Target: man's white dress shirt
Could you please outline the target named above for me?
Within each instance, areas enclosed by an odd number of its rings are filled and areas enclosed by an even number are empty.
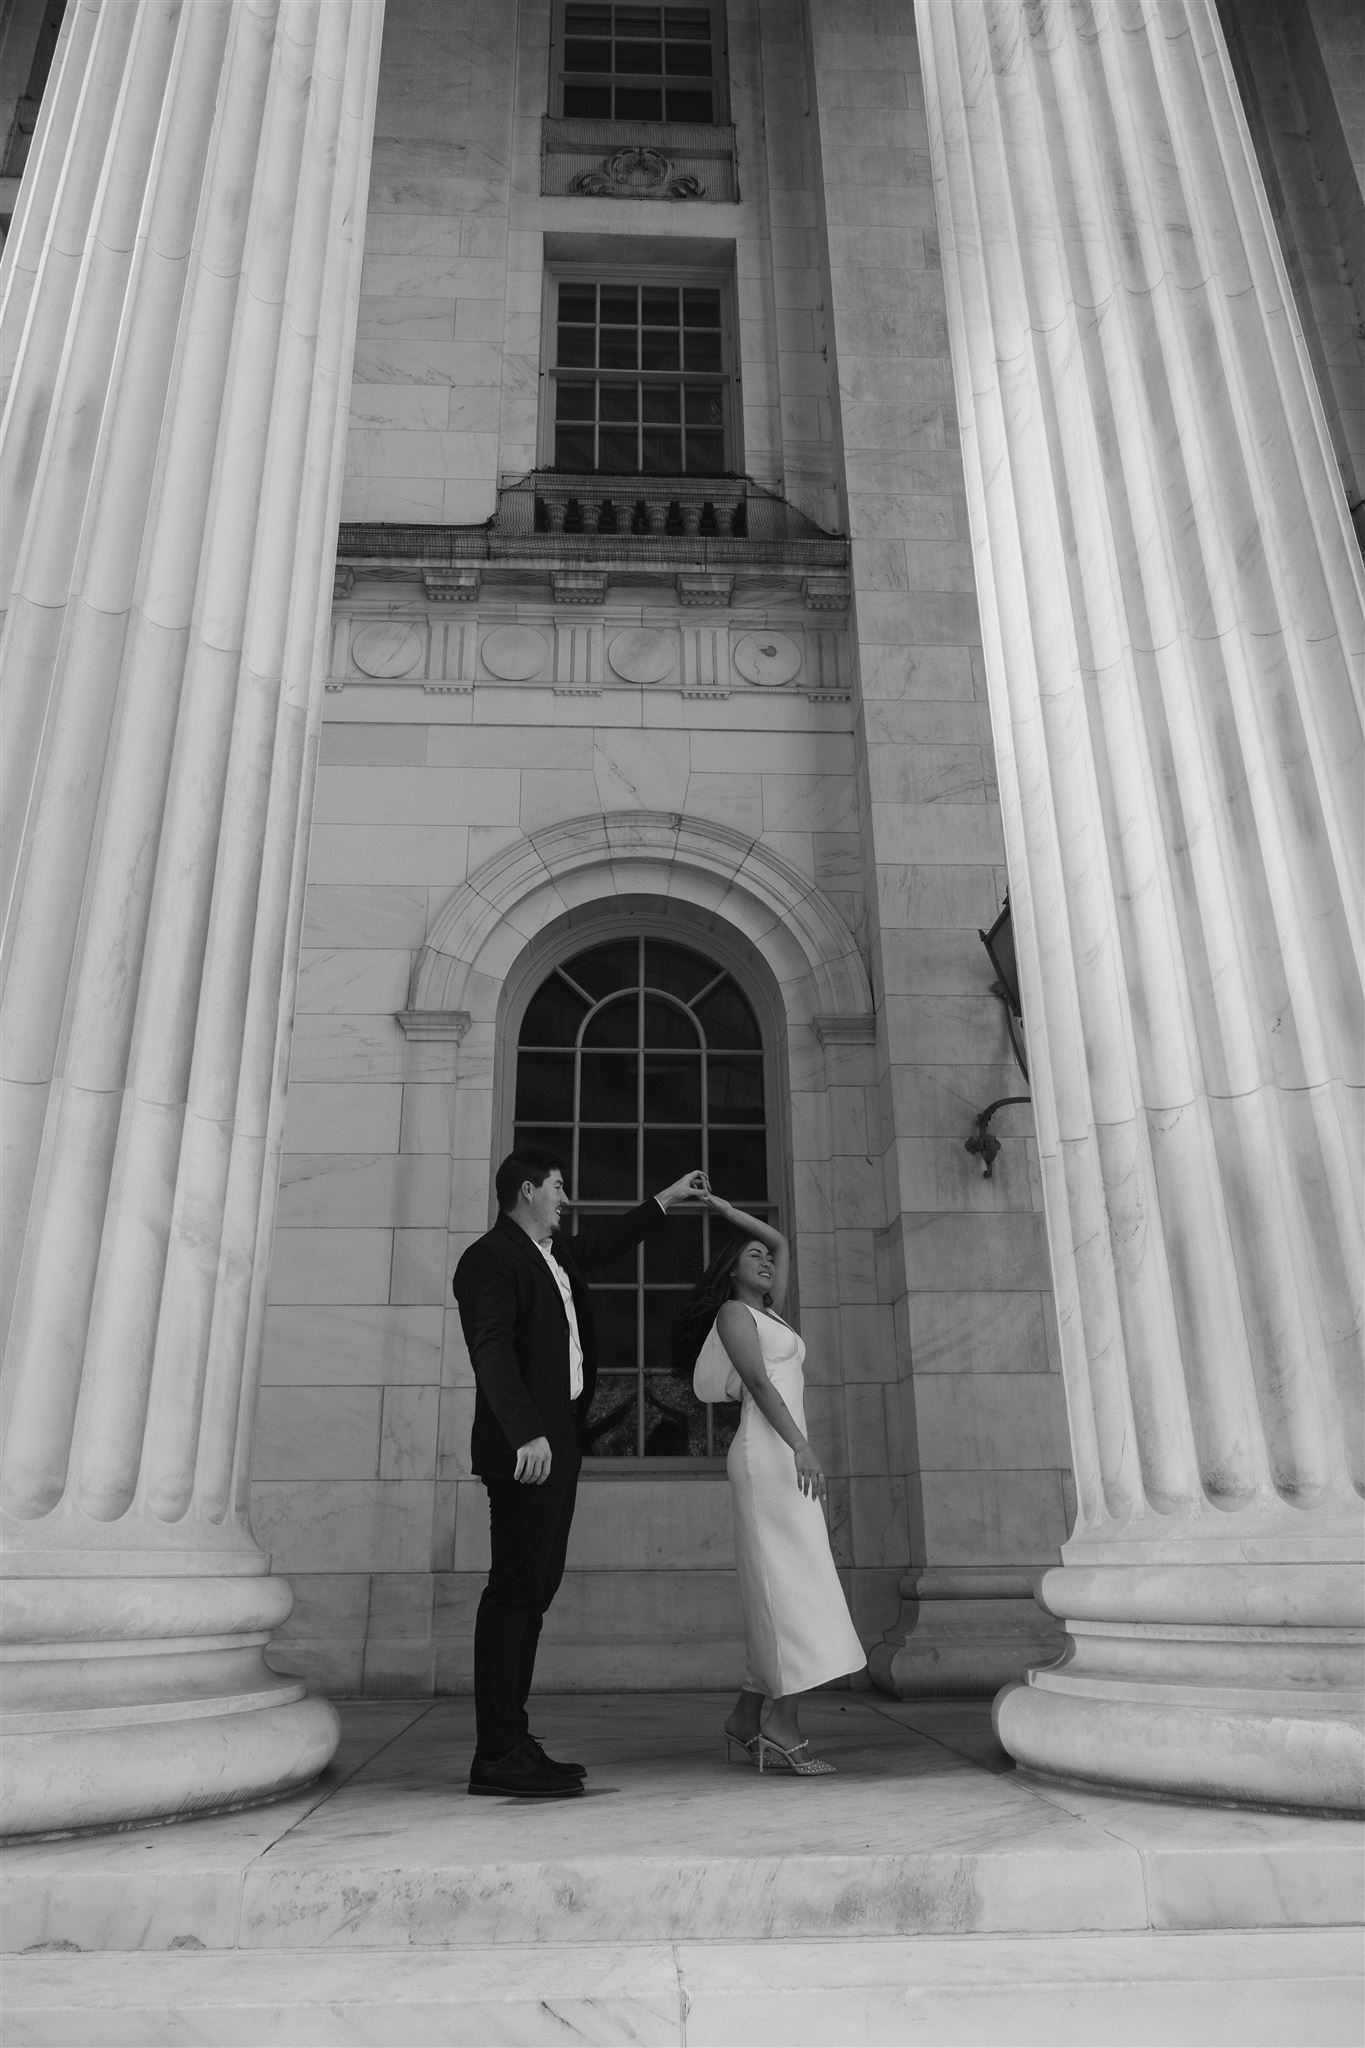
[[[562,1297],[569,1328],[569,1359],[570,1397],[575,1400],[582,1394],[584,1386],[583,1363],[584,1359],[574,1301],[568,1276],[554,1255],[550,1238],[535,1241],[550,1269]]]
[[[584,1359],[572,1290],[567,1274],[554,1256],[551,1237],[535,1241],[552,1273],[562,1298],[569,1327],[570,1396],[572,1401],[582,1394],[584,1386]],[[654,1198],[663,1213],[667,1213],[667,1205],[656,1194]]]

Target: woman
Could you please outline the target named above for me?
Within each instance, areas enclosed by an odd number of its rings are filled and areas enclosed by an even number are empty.
[[[799,1727],[800,1696],[827,1681],[863,1668],[866,1655],[852,1623],[832,1559],[824,1518],[826,1478],[804,1434],[803,1340],[782,1318],[789,1273],[789,1246],[780,1232],[709,1192],[701,1199],[740,1233],[715,1256],[680,1319],[674,1338],[674,1368],[685,1372],[696,1359],[698,1390],[706,1398],[743,1398],[741,1420],[726,1461],[734,1500],[738,1573],[746,1630],[749,1673],[725,1725],[727,1743],[737,1744],[759,1767],[812,1775],[833,1773],[834,1765],[813,1758]]]

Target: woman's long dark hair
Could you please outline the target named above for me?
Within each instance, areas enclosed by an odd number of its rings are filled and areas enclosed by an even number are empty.
[[[673,1327],[670,1339],[670,1361],[673,1372],[683,1378],[689,1375],[723,1305],[731,1297],[731,1279],[744,1248],[754,1240],[750,1235],[734,1233],[721,1245],[694,1289]],[[771,1296],[764,1294],[765,1306],[771,1302]]]

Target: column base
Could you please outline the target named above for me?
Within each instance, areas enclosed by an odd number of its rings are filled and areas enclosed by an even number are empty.
[[[6,1712],[0,1719],[0,1822],[7,1837],[146,1823],[230,1808],[276,1796],[311,1780],[329,1763],[339,1740],[339,1719],[329,1702],[309,1697],[302,1683],[269,1670],[263,1654],[271,1629],[288,1615],[293,1594],[285,1581],[254,1572],[246,1576],[163,1578],[31,1578],[7,1582],[4,1642]]]
[[[1053,1617],[1037,1604],[1032,1587],[1038,1574],[1016,1569],[928,1568],[911,1572],[899,1583],[903,1604],[900,1621],[869,1654],[869,1672],[878,1689],[898,1699],[934,1697],[989,1697],[1034,1664],[1061,1654],[1065,1636]]]
[[[94,1828],[123,1827],[219,1811],[279,1796],[319,1775],[336,1751],[340,1726],[334,1707],[295,1686],[277,1704],[186,1718],[134,1723],[112,1717],[103,1726],[4,1736],[0,1799],[5,1839]]]
[[[1347,1814],[1365,1813],[1365,1718],[1362,1714],[1360,1578],[1354,1568],[1333,1565],[1065,1567],[1045,1575],[1039,1597],[1068,1623],[1062,1661],[1031,1672],[999,1693],[993,1717],[999,1740],[1018,1763],[1043,1774],[1100,1788],[1242,1806]]]

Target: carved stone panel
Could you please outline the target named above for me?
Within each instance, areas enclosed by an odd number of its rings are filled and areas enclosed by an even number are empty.
[[[742,677],[754,684],[770,687],[790,684],[802,668],[802,652],[797,642],[788,635],[765,631],[744,634],[735,641],[733,652],[734,665]]]
[[[494,628],[484,636],[480,651],[483,664],[494,677],[504,681],[527,681],[536,678],[546,666],[549,650],[544,636],[531,626],[503,625]]]
[[[365,623],[356,628],[351,639],[351,658],[356,668],[365,675],[379,680],[407,676],[416,669],[422,658],[424,638],[412,625],[399,621]]]
[[[619,121],[548,117],[542,123],[541,190],[543,196],[580,196],[631,200],[733,202],[739,198],[734,127],[699,123]]]
[[[334,618],[327,689],[358,685],[419,688],[432,694],[463,694],[491,683],[551,688],[559,695],[597,695],[606,690],[676,691],[687,697],[721,697],[737,690],[793,689],[820,699],[843,702],[851,693],[845,636],[819,616],[794,614],[782,632],[765,623],[764,614],[781,592],[759,590],[759,602],[750,611],[708,618],[688,606],[504,606],[454,614],[438,599],[427,615],[379,616],[363,608],[339,610]]]
[[[644,685],[660,683],[673,673],[676,663],[676,636],[644,628],[638,628],[614,634],[608,642],[607,654],[611,668],[622,680]]]

